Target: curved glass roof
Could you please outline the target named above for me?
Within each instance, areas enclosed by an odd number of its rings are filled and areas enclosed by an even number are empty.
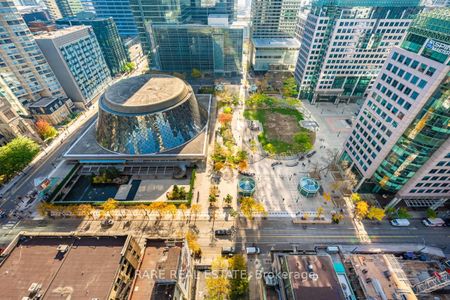
[[[240,179],[238,184],[240,191],[244,192],[248,192],[250,193],[254,191],[255,189],[256,184],[254,179],[250,177],[244,177]]]
[[[317,193],[320,187],[319,183],[314,179],[309,177],[303,177],[302,179],[301,177],[299,184],[299,188],[309,193]]]

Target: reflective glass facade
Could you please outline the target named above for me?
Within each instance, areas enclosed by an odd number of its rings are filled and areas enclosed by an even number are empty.
[[[242,72],[242,59],[243,29],[237,28],[204,26],[200,25],[153,25],[152,29],[155,42],[158,46],[157,53],[154,64],[161,70],[171,72],[181,72],[190,74],[194,68],[199,70],[204,73],[229,76],[236,76]]]
[[[96,133],[97,137],[97,142],[103,147],[114,152],[128,154],[153,154],[167,151],[185,144],[202,132],[207,124],[208,114],[205,108],[199,105],[191,89],[188,98],[166,109],[149,113],[125,113],[114,111],[106,105],[102,95],[100,102],[100,107]]]
[[[113,17],[118,29],[120,36],[125,37],[132,37],[138,35],[136,24],[130,7],[130,0],[92,0],[93,11],[95,11],[96,15],[102,18]]]
[[[398,191],[425,163],[431,156],[450,136],[450,76],[447,77],[422,109],[410,126],[406,130],[394,146],[391,151],[375,172],[374,179],[383,189],[394,192]]]

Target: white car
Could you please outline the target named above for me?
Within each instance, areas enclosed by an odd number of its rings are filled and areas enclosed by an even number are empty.
[[[440,227],[445,226],[445,221],[443,219],[439,218],[426,218],[422,220],[422,222],[425,226],[430,227]]]
[[[390,222],[392,226],[401,227],[406,227],[410,225],[410,224],[409,220],[405,219],[394,219],[390,221]]]
[[[246,249],[246,253],[247,255],[252,254],[258,254],[260,253],[260,249],[257,247],[247,247]]]

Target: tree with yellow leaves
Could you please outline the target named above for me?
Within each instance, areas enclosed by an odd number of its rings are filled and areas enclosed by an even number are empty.
[[[44,201],[37,206],[38,213],[42,216],[48,216],[51,212],[55,210],[55,205],[52,204]]]
[[[81,204],[77,206],[76,214],[77,216],[86,217],[91,217],[94,209],[91,204]]]
[[[155,212],[159,213],[158,214],[157,222],[159,222],[165,214],[166,212],[166,208],[167,204],[165,202],[159,201],[154,201],[156,202],[152,202],[149,206],[150,211]]]
[[[179,205],[179,208],[182,213],[182,221],[185,222],[186,218],[186,214],[185,216],[187,209],[188,209],[186,204],[183,203]]]
[[[188,245],[189,249],[191,250],[194,257],[200,257],[201,255],[201,249],[199,244],[197,240],[198,238],[197,233],[196,235],[193,231],[189,230],[186,234],[186,238]]]
[[[367,216],[368,219],[380,221],[385,217],[385,213],[384,209],[371,206],[368,211]]]
[[[356,216],[360,219],[362,219],[366,217],[368,213],[369,207],[368,203],[365,201],[358,201],[355,206],[355,212]]]
[[[116,209],[118,208],[118,201],[112,198],[108,198],[101,206],[101,207],[104,213],[110,215],[108,216],[112,217],[111,212]]]
[[[170,214],[171,216],[171,220],[173,221],[178,211],[175,205],[173,204],[168,204],[165,209],[167,214]]]
[[[226,260],[222,257],[218,257],[212,261],[211,266],[211,274],[206,279],[206,285],[207,295],[206,299],[217,300],[224,300],[228,298],[230,291],[230,284],[229,280],[227,276],[228,264]]]
[[[351,196],[351,200],[355,203],[356,203],[363,200],[360,195],[361,194],[356,193],[352,193]]]
[[[317,219],[321,219],[322,215],[323,217],[324,212],[324,208],[321,206],[319,206],[316,210],[316,217]]]
[[[263,204],[252,197],[243,197],[240,201],[240,209],[243,214],[247,219],[252,220],[257,215],[267,215],[267,212]]]
[[[198,214],[201,210],[201,205],[199,204],[193,204],[192,206],[191,204],[190,215],[190,216],[194,215],[194,225],[195,225],[197,218]]]

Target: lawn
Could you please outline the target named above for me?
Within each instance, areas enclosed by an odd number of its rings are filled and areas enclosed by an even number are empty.
[[[269,109],[252,109],[244,111],[244,115],[247,119],[260,121],[263,126],[263,131],[258,137],[259,141],[266,152],[274,154],[306,152],[310,150],[314,141],[315,133],[299,126],[299,121],[303,120],[303,116],[299,111],[294,108],[273,108]]]

